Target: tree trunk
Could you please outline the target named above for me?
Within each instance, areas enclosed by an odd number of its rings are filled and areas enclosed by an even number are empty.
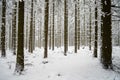
[[[9,26],[9,50],[12,50],[12,20],[11,23]]]
[[[65,57],[67,54],[66,54],[68,50],[68,7],[67,0],[65,0],[64,3],[64,53]]]
[[[34,11],[33,24],[33,33],[32,31],[33,35],[32,33],[33,39],[32,42],[33,40],[32,45],[32,49],[35,50],[35,11]]]
[[[89,29],[89,50],[91,50],[91,19],[92,21],[91,16],[92,12],[91,11],[91,4],[89,10],[90,14],[90,18]]]
[[[27,50],[31,53],[33,53],[33,0],[31,2],[31,15],[30,28],[30,32],[29,35],[30,33],[29,38],[29,50]]]
[[[59,34],[58,39],[58,43],[59,45],[57,46],[61,47],[61,26],[62,28],[61,23],[61,18],[60,14],[61,10],[59,10],[58,17],[59,21],[58,19],[58,29],[59,27],[58,34]]]
[[[15,0],[14,5],[15,6],[13,10],[13,14],[12,27],[12,44],[13,54],[16,55],[16,18],[17,6],[17,2]]]
[[[1,34],[1,56],[4,57],[6,56],[5,45],[5,40],[6,42],[5,37],[6,32],[5,29],[6,31],[5,25],[6,27],[6,0],[2,0],[2,21]]]
[[[77,53],[77,0],[76,0],[75,5],[75,38],[74,42],[75,48],[75,53]]]
[[[45,41],[44,39],[45,43],[44,46],[45,44],[44,49],[44,58],[47,58],[48,56],[47,52],[48,50],[48,29],[49,17],[49,0],[45,0],[45,9],[44,20],[45,18],[44,25],[44,33]]]
[[[29,41],[28,36],[28,25],[29,17],[27,12],[27,16],[26,14],[27,17],[26,22],[26,37],[25,48],[28,49],[28,39]]]
[[[112,42],[111,35],[112,32],[111,31],[112,26],[111,25],[111,0],[101,0],[102,12],[105,14],[102,14],[102,23],[103,21],[101,28],[101,36],[102,40],[101,51],[101,63],[102,63],[104,68],[109,69],[107,68],[112,68],[112,44],[111,40]]]
[[[54,42],[55,44],[54,40],[55,42],[54,38],[55,40],[54,35],[54,8],[55,4],[54,6],[54,0],[53,1],[53,16],[52,20],[53,18],[53,22],[52,35],[52,50],[54,50]]]
[[[95,10],[95,35],[94,48],[94,57],[97,57],[97,50],[98,44],[97,46],[98,42],[98,27],[97,14],[98,16],[97,5],[96,0],[95,1],[95,7],[96,5]]]
[[[38,47],[41,48],[41,20],[39,23],[40,26],[38,32]]]
[[[20,74],[21,74],[21,73],[24,69],[24,1],[22,0],[20,1],[19,2],[19,7],[18,20],[18,39],[17,52],[16,66],[16,67],[15,71]]]
[[[51,18],[52,20],[51,15],[49,20],[50,20],[49,32],[49,49],[51,49],[51,40],[52,42],[51,37],[51,31],[52,33],[51,29],[52,23]],[[51,8],[50,11],[51,13]]]
[[[85,17],[85,6],[84,9],[84,21],[83,26],[84,28],[83,33],[83,37],[82,35],[83,39],[83,45],[86,46],[86,29],[85,20],[86,22]],[[84,7],[85,5],[85,0],[84,1]]]
[[[78,49],[80,49],[80,0],[78,0],[78,15],[77,13],[78,17],[77,15],[78,19],[77,23],[78,25]]]

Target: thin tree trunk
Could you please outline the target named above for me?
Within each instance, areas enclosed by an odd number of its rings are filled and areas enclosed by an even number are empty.
[[[59,38],[59,42],[58,43],[60,48],[61,46],[61,20],[60,11],[59,9],[58,18],[59,19],[58,22],[59,33],[58,33],[59,35],[58,40]]]
[[[14,5],[15,6],[13,10],[13,15],[12,28],[12,44],[13,54],[16,55],[16,18],[17,6],[17,2],[15,0]]]
[[[53,1],[53,16],[52,20],[53,18],[53,22],[52,35],[52,50],[54,50],[54,44],[55,46],[54,42],[55,44],[54,40],[55,42],[54,38],[55,40],[54,35],[54,8],[55,4],[54,6],[54,0]]]
[[[29,35],[30,33],[29,38],[29,50],[28,51],[32,53],[33,53],[33,0],[31,2],[31,15],[30,28],[30,32]]]
[[[9,25],[9,50],[12,50],[12,22],[11,20],[11,25]]]
[[[96,4],[95,11],[95,36],[94,49],[94,57],[97,57],[97,50],[98,44],[97,46],[98,42],[98,27],[97,14],[98,16],[97,5],[96,0],[95,1],[95,6]]]
[[[51,40],[52,42],[51,37],[52,39],[51,33],[52,35],[51,29],[52,23],[51,19],[52,19],[50,14],[50,20],[49,18],[50,22],[49,33],[49,49],[51,49]]]
[[[78,49],[80,49],[80,0],[78,0],[78,17],[77,15],[78,19],[78,23],[77,21],[78,27]]]
[[[6,23],[6,0],[2,0],[2,21],[1,34],[1,56],[4,57],[6,56],[5,43],[6,40],[5,39],[6,32],[5,34],[6,30],[6,27],[5,29]]]
[[[75,48],[75,53],[77,53],[77,0],[76,0],[75,5],[75,38],[74,42]]]
[[[27,13],[26,26],[26,41],[25,44],[27,50],[28,48],[28,22],[29,20],[28,13]]]
[[[67,0],[65,0],[64,5],[64,55],[67,56],[67,54],[66,54],[68,50],[68,7]]]
[[[92,14],[91,9],[91,5],[89,9],[90,14],[90,18],[89,21],[90,19],[89,28],[89,50],[91,50],[91,19],[92,21],[91,16],[91,12]],[[90,2],[91,2],[91,1],[90,0]]]
[[[33,35],[32,33],[33,38],[32,42],[33,40],[32,45],[33,48],[31,49],[35,50],[35,13],[34,11],[33,22],[33,33],[32,31]]]
[[[38,47],[41,48],[41,20],[39,23],[40,26],[38,32]]]
[[[48,56],[47,52],[48,50],[48,29],[49,17],[49,0],[45,0],[45,9],[44,20],[45,18],[44,25],[44,34],[45,40],[44,53],[44,58],[47,58]]]
[[[119,26],[119,21],[118,23],[118,46],[120,46],[120,38],[119,40],[120,34],[119,36],[120,31]]]
[[[86,37],[86,32],[85,19],[85,6],[84,9],[84,19],[83,28],[84,26],[83,35],[83,45],[86,46],[86,42],[85,35]],[[85,0],[84,1],[84,7],[85,5]]]

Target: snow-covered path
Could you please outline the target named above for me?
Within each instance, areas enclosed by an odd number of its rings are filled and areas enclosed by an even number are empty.
[[[0,58],[0,80],[120,80],[120,74],[117,73],[110,70],[104,70],[101,65],[99,61],[99,59],[96,59],[92,57],[92,52],[91,52],[87,49],[81,49],[77,54],[73,53],[72,47],[71,49],[68,53],[68,56],[63,56],[63,51],[62,51],[58,49],[53,52],[54,51],[49,51],[49,57],[50,58],[46,59],[41,58],[44,56],[40,53],[43,53],[43,50],[36,49],[36,51],[32,54],[26,52],[25,61],[25,73],[24,71],[23,75],[14,75],[15,61],[15,56],[11,56],[11,54],[7,55],[10,56],[6,59],[4,59]]]

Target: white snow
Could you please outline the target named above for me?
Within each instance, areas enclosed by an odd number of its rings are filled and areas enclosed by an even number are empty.
[[[79,53],[74,53],[74,47],[70,47],[68,52],[67,54],[69,55],[65,56],[63,54],[63,48],[56,48],[55,51],[53,51],[49,50],[49,54],[47,59],[43,59],[43,49],[35,48],[37,49],[33,52],[35,53],[27,53],[29,52],[25,51],[25,70],[22,75],[20,75],[14,74],[15,65],[16,57],[12,55],[12,54],[8,49],[7,52],[7,58],[0,58],[0,80],[120,80],[120,74],[116,72],[111,70],[107,70],[103,69],[101,64],[99,60],[99,58],[93,58],[92,53],[87,47],[84,49],[81,48],[78,52]],[[120,64],[120,56],[119,51],[120,53],[120,49],[119,47],[115,47],[114,49],[113,47],[113,61],[116,66],[117,63],[119,67]]]

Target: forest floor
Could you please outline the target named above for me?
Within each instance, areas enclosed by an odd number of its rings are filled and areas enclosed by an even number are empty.
[[[27,52],[27,49],[25,52],[25,71],[20,75],[14,73],[15,68],[16,56],[13,56],[11,51],[7,50],[7,57],[5,58],[0,58],[0,80],[120,80],[120,47],[114,47],[113,50],[113,59],[114,71],[109,69],[107,70],[103,69],[101,64],[100,61],[100,56],[97,58],[93,58],[93,52],[88,49],[87,47],[83,49],[82,47],[78,52],[79,53],[74,53],[74,47],[70,47],[66,57],[63,54],[63,48],[56,48],[55,51],[53,51],[49,50],[48,57],[47,59],[43,59],[43,49],[36,48],[36,50],[32,54]]]

